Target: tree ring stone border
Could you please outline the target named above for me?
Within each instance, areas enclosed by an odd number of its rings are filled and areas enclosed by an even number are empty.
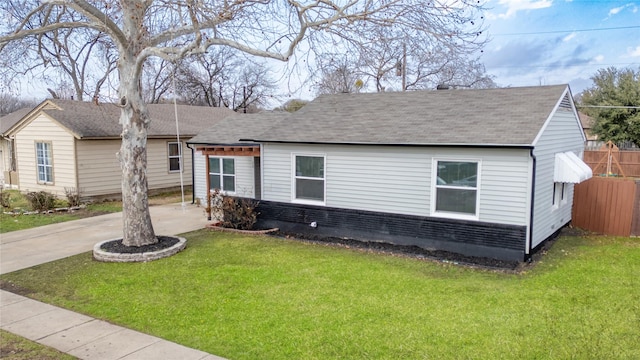
[[[179,240],[177,243],[170,247],[161,250],[138,253],[118,253],[108,252],[101,249],[102,245],[109,242],[121,239],[122,238],[117,238],[103,241],[96,244],[93,249],[93,256],[95,260],[105,262],[147,262],[164,258],[174,255],[183,250],[186,246],[186,239],[182,237],[171,236]]]

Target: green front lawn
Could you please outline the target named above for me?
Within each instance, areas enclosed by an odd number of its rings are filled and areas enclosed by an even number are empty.
[[[604,237],[562,237],[539,263],[520,274],[485,271],[402,257],[267,237],[253,237],[203,231],[186,234],[189,248],[176,256],[151,263],[133,264],[97,263],[86,254],[4,275],[0,279],[18,286],[29,296],[231,359],[321,359],[342,358],[403,359],[640,359],[640,239]]]
[[[5,331],[0,329],[0,358],[7,360],[72,360],[77,358],[40,344]]]
[[[74,211],[69,213],[63,212],[44,214],[27,215],[21,214],[5,214],[9,209],[3,209],[0,213],[0,233],[4,233],[12,231],[20,230],[79,219],[93,216],[122,211],[122,203],[119,201],[89,203],[84,209]],[[180,192],[174,191],[157,194],[149,198],[150,206],[181,202],[182,198]],[[10,203],[12,209],[19,209],[30,211],[30,206],[24,195],[16,190],[2,190],[10,195]],[[185,201],[191,202],[191,190],[185,190]],[[67,202],[63,200],[59,200],[58,207],[67,207]]]
[[[105,202],[103,203],[89,204],[86,208],[70,212],[60,212],[44,214],[10,214],[0,213],[0,233],[4,233],[12,231],[21,230],[47,225],[79,219],[87,217],[122,211],[121,202]]]

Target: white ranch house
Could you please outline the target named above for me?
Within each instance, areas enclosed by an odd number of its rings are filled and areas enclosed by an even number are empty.
[[[322,95],[294,114],[269,114],[272,125],[259,134],[245,125],[239,130],[230,122],[219,124],[234,136],[220,143],[255,147],[250,153],[214,152],[217,140],[212,131],[208,140],[204,134],[195,139],[203,146],[195,147],[195,161],[207,165],[206,157],[234,159],[238,170],[221,163],[214,172],[201,165],[194,167],[196,196],[203,197],[213,185],[209,178],[220,177],[214,183],[235,188],[234,195],[260,198],[260,226],[278,227],[285,232],[308,237],[335,237],[409,245],[506,260],[525,260],[543,243],[571,221],[573,185],[591,177],[591,170],[581,160],[585,139],[569,86],[549,86],[476,90],[456,90],[361,94]],[[254,184],[253,191],[237,192],[244,184]]]

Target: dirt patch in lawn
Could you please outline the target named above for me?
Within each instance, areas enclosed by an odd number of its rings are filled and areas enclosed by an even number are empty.
[[[24,296],[28,296],[33,293],[33,291],[15,284],[13,282],[5,280],[0,280],[0,289],[20,295]]]

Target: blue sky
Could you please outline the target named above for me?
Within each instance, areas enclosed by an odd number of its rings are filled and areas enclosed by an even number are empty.
[[[487,72],[495,76],[495,81],[501,86],[515,86],[542,85],[569,83],[575,95],[591,85],[591,78],[599,69],[611,66],[621,68],[629,67],[637,70],[640,66],[640,2],[612,0],[488,0],[485,24],[490,41],[485,48],[481,60],[485,64]]]
[[[612,67],[640,69],[640,0],[631,1],[627,0],[485,0],[485,34],[490,38],[479,60],[485,64],[488,75],[493,75],[498,86],[514,86],[548,85],[569,83],[575,95],[593,84],[590,79],[600,68]],[[312,98],[314,92],[301,84],[295,73],[284,76],[276,71],[276,78],[282,83],[277,105],[291,98]],[[26,81],[21,86],[23,96],[42,98],[49,96],[41,82]]]

